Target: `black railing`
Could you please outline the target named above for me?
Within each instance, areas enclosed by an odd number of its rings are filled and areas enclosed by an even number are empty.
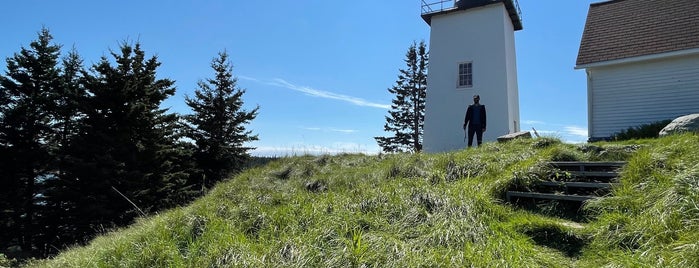
[[[437,1],[421,0],[422,4],[422,8],[421,13],[422,15],[432,13],[439,12],[450,9],[454,9],[455,7],[455,1],[457,0],[445,0]]]
[[[455,9],[457,0],[421,0],[422,4],[421,5],[421,15],[439,12],[447,10]],[[521,17],[521,11],[517,0],[504,0],[505,1],[511,1],[514,6],[515,11],[520,19]],[[467,0],[460,0],[463,1],[469,1]]]

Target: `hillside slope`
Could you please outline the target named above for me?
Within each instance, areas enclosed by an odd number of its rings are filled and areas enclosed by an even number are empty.
[[[130,227],[103,235],[84,246],[67,251],[52,259],[28,264],[37,267],[346,267],[491,266],[514,267],[627,267],[632,266],[699,267],[699,154],[699,136],[688,134],[652,140],[584,145],[571,145],[549,138],[516,141],[504,144],[490,143],[480,148],[444,154],[307,156],[284,158],[261,168],[251,169],[219,185],[208,195],[190,205],[141,219]],[[518,209],[503,201],[504,192],[512,186],[538,180],[547,160],[628,161],[618,186],[613,189],[611,196],[588,203],[580,213],[586,214],[584,222],[574,223],[546,213],[546,208],[536,211]]]

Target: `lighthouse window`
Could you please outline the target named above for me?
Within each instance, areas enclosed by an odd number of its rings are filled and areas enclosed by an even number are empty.
[[[463,63],[460,63],[458,67],[458,82],[457,86],[460,87],[473,87],[473,83],[472,62],[467,62]]]

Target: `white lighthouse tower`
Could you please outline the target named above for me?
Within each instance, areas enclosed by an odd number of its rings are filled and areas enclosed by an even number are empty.
[[[522,29],[521,17],[517,0],[448,0],[438,1],[422,0],[422,18],[431,26],[429,60],[423,145],[426,152],[442,152],[461,149],[466,146],[462,127],[467,106],[473,102],[473,95],[480,94],[480,103],[486,106],[487,116],[487,129],[483,136],[483,142],[493,141],[500,136],[519,131],[519,105],[516,64],[514,31]]]

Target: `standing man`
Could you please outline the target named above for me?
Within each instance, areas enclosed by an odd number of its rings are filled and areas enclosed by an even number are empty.
[[[465,132],[468,125],[468,147],[472,147],[474,132],[477,137],[477,144],[479,148],[482,143],[482,136],[486,129],[486,111],[485,106],[479,103],[480,98],[479,95],[474,95],[473,98],[474,103],[468,106],[463,126]]]

